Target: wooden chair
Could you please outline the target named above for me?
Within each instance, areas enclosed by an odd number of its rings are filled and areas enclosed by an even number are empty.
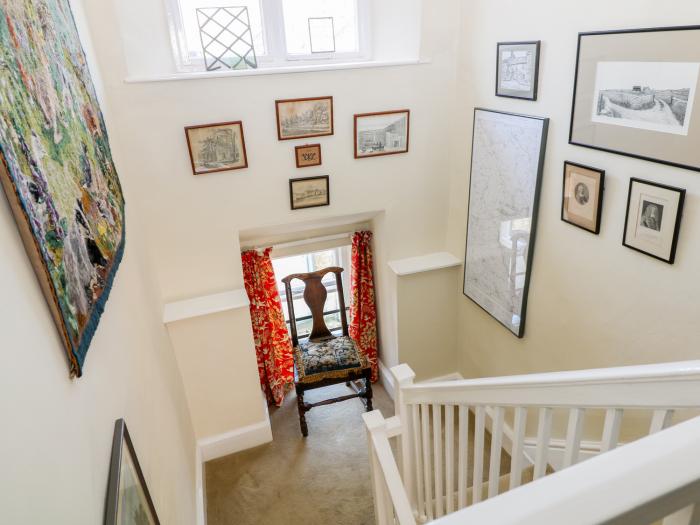
[[[330,404],[354,398],[361,398],[368,412],[372,410],[371,368],[367,359],[362,354],[357,344],[349,337],[341,275],[343,268],[337,267],[330,267],[315,272],[289,275],[283,279],[285,287],[294,353],[295,385],[302,436],[308,436],[308,430],[305,414],[314,407]],[[329,273],[334,273],[336,278],[342,330],[342,336],[333,336],[326,325],[323,312],[328,292],[322,282],[323,277]],[[310,336],[299,341],[295,318],[291,282],[294,278],[304,282],[304,300],[311,311],[313,324]],[[345,382],[356,393],[314,403],[305,403],[303,394],[309,390]],[[355,381],[364,380],[364,388],[357,387]]]

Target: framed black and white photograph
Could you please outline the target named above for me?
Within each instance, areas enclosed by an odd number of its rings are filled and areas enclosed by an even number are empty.
[[[596,234],[600,232],[604,187],[605,171],[572,162],[566,160],[564,164],[563,187],[561,218],[563,221]]]
[[[329,176],[321,176],[290,179],[289,183],[290,189],[290,204],[292,210],[296,210],[330,205],[329,180]]]
[[[410,109],[357,114],[354,117],[355,144],[354,149],[355,159],[404,153],[408,152],[409,146],[410,120]]]
[[[497,59],[496,96],[524,99],[533,101],[537,99],[539,73],[540,41],[528,41],[526,42],[503,42],[497,44]]]
[[[700,171],[700,111],[696,100],[700,79],[700,26],[677,27],[579,33],[576,73],[569,142],[573,144],[688,169]]]
[[[193,174],[198,175],[247,168],[248,164],[242,121],[222,123],[188,126],[185,130]]]
[[[334,131],[333,96],[321,97],[303,98],[280,100],[276,100],[277,131],[279,141],[286,140],[333,135]]]
[[[115,423],[105,515],[105,525],[159,525],[159,520],[126,425],[123,419],[119,419]]]
[[[685,190],[648,181],[632,178],[630,182],[624,233],[623,245],[640,252],[670,264],[674,264],[685,196]]]
[[[528,294],[535,242],[540,194],[549,119],[476,108],[474,115],[474,122],[463,293],[519,338],[524,336]]]

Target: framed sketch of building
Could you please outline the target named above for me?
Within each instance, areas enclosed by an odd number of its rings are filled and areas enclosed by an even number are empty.
[[[562,202],[561,220],[595,234],[599,235],[602,211],[602,204],[604,189],[605,171],[569,161],[565,161],[564,168]]]
[[[670,264],[674,263],[686,190],[633,178],[630,182],[624,233],[623,245],[640,252]]]
[[[410,120],[410,109],[360,114],[354,116],[355,143],[354,148],[355,158],[362,158],[404,153],[408,152],[409,144]]]
[[[474,113],[474,123],[463,293],[519,338],[524,336],[528,292],[537,226],[538,207],[549,119],[501,112],[477,108]]]
[[[678,27],[579,33],[577,63],[569,143],[684,168],[700,171],[700,149],[695,146],[700,143],[700,110],[697,106],[696,99],[700,83],[700,26]]]
[[[329,180],[329,176],[321,176],[290,179],[289,183],[290,189],[290,204],[292,210],[324,206],[330,205]]]
[[[243,131],[242,121],[220,123],[191,126],[185,128],[186,135],[192,168],[194,175],[199,175],[216,172],[247,168],[248,164]]]
[[[527,42],[505,42],[497,44],[496,96],[498,96],[531,100],[536,100],[537,96],[539,73],[540,41],[531,41]]]
[[[286,140],[322,136],[333,135],[334,131],[333,116],[333,97],[325,97],[277,100],[276,104],[278,140]]]

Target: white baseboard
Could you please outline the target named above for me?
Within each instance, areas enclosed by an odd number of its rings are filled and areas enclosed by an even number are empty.
[[[447,381],[462,380],[465,378],[458,372],[452,372],[452,373],[432,378],[422,381],[424,383],[429,383]]]
[[[550,439],[548,455],[548,462],[554,470],[560,470],[562,467],[566,443],[565,439]],[[600,453],[601,442],[591,441],[582,441],[580,447],[579,458],[579,462],[592,458]],[[535,457],[537,441],[536,437],[525,437],[524,450],[526,454],[533,458]]]
[[[206,510],[205,487],[203,471],[204,465],[207,461],[259,446],[272,441],[273,439],[267,404],[263,395],[263,404],[265,417],[263,421],[222,434],[198,440],[195,454],[196,498],[196,513],[197,525],[206,525]]]
[[[395,385],[393,376],[389,368],[379,359],[378,363],[380,375],[380,383],[393,401],[394,398]],[[428,379],[420,382],[424,383],[445,381],[460,380],[465,378],[458,372],[452,372],[452,373]]]

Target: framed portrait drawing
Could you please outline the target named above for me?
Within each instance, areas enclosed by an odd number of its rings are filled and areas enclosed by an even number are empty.
[[[330,205],[329,182],[329,176],[318,176],[293,179],[289,180],[290,190],[290,199],[291,209],[294,210],[317,207],[326,206]]]
[[[602,210],[605,171],[571,162],[565,161],[564,166],[562,206],[561,217],[562,221],[572,224],[595,234],[599,234]]]
[[[306,98],[281,100],[276,100],[276,108],[278,140],[286,140],[332,135],[334,134],[333,111],[333,97]]]
[[[528,41],[526,42],[503,42],[497,44],[497,57],[496,96],[524,99],[533,101],[537,99],[540,49],[541,41]]]
[[[354,115],[354,128],[355,140],[354,151],[356,159],[363,158],[404,153],[408,152],[409,146],[410,118],[410,109],[360,114]]]
[[[633,178],[630,182],[624,233],[623,245],[670,264],[674,264],[686,190]]]
[[[295,148],[296,167],[299,168],[322,165],[321,144],[307,144],[309,145],[297,146]]]
[[[573,144],[688,169],[700,171],[700,122],[700,108],[697,103],[697,93],[700,86],[700,26],[676,27],[583,33],[579,34],[576,72],[569,142]]]
[[[105,525],[159,525],[160,523],[152,500],[136,455],[134,447],[123,419],[119,419],[115,423],[105,515]]]
[[[474,114],[474,123],[463,293],[519,338],[524,335],[528,293],[537,224],[539,200],[549,119],[528,116],[477,108]]]
[[[240,121],[190,126],[185,129],[193,174],[196,175],[247,168],[248,164],[242,125]]]

